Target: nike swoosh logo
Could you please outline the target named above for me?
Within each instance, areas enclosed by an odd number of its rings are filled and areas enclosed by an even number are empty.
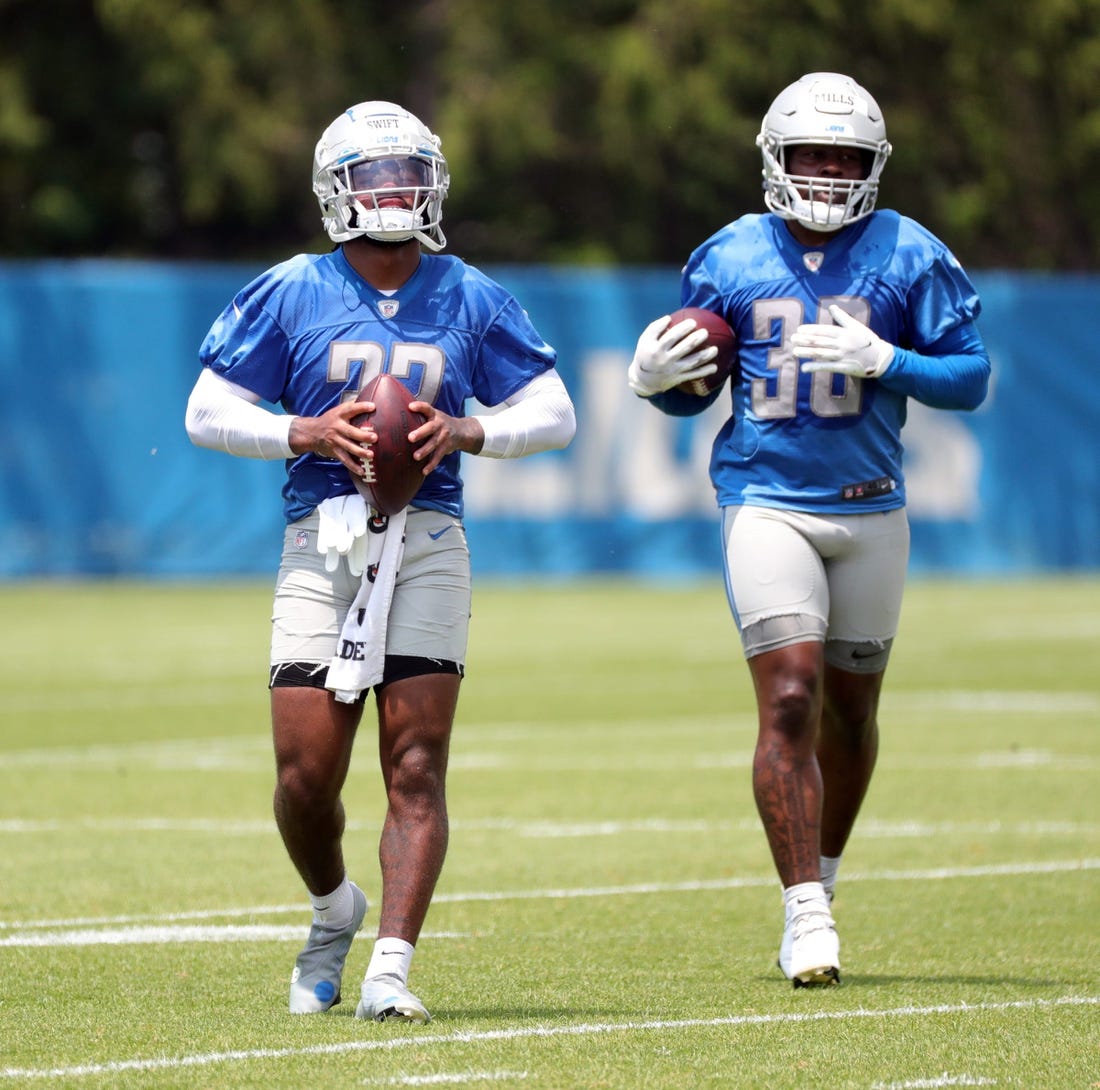
[[[453,528],[453,524],[449,524],[438,532],[428,532],[428,536],[433,540],[438,540],[449,530]]]
[[[851,653],[852,658],[857,660],[870,658],[882,653],[877,650],[869,652],[861,652],[854,649]]]

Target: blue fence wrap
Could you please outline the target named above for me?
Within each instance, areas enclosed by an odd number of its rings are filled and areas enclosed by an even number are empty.
[[[280,544],[282,463],[262,463],[195,449],[181,426],[186,399],[197,373],[196,348],[220,309],[258,267],[80,261],[0,264],[0,435],[0,498],[8,525],[0,555],[0,578],[101,575],[176,577],[273,574]],[[497,575],[531,576],[627,573],[657,577],[716,573],[720,568],[717,513],[705,469],[712,437],[725,410],[721,405],[690,421],[664,417],[628,393],[624,373],[640,328],[679,300],[676,269],[494,268],[486,270],[515,293],[559,354],[561,371],[578,407],[578,435],[569,449],[511,462],[466,457],[467,519],[475,572]],[[1100,277],[988,273],[973,275],[984,302],[981,326],[995,366],[991,396],[976,414],[939,413],[914,404],[904,434],[915,571],[998,574],[1100,568],[1100,385],[1094,319],[1100,311]]]

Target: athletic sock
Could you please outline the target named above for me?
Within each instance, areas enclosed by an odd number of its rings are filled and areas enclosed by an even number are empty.
[[[313,910],[313,923],[333,929],[339,929],[345,927],[351,922],[354,909],[354,902],[350,883],[346,875],[339,886],[326,896],[310,895],[310,899]]]
[[[808,912],[820,912],[829,913],[829,907],[828,896],[821,882],[807,882],[785,888],[783,892],[786,920],[789,921]]]
[[[391,937],[382,937],[376,941],[366,974],[366,978],[384,975],[396,976],[404,986],[407,982],[414,950],[414,946],[403,940]]]
[[[822,884],[831,903],[834,896],[838,870],[841,860],[841,856],[833,857],[822,855],[820,859],[820,871]]]

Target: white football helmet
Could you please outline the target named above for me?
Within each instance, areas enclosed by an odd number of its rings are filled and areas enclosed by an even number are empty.
[[[441,228],[442,207],[449,185],[449,173],[438,139],[417,117],[391,102],[369,101],[350,107],[328,126],[317,144],[314,157],[313,188],[321,208],[324,227],[333,242],[343,242],[361,235],[380,241],[403,242],[416,237],[428,250],[439,251],[447,244]]]
[[[881,111],[871,94],[849,77],[838,73],[818,72],[805,75],[779,93],[766,114],[756,141],[762,152],[765,203],[776,215],[788,220],[795,220],[814,231],[831,232],[871,214],[876,204],[880,174],[891,151]],[[863,180],[831,179],[789,175],[786,169],[788,148],[805,144],[849,146],[860,150],[867,166]]]

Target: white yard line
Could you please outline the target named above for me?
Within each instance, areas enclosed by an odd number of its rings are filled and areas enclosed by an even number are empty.
[[[1030,714],[1071,713],[1094,714],[1100,711],[1100,693],[1085,691],[1052,692],[1048,691],[977,690],[909,691],[886,688],[882,698],[882,717],[885,722],[895,707],[910,713],[921,713],[929,711],[959,711],[998,714]]]
[[[501,891],[472,891],[436,894],[432,904],[593,898],[640,895],[691,893],[750,888],[772,888],[776,881],[774,875],[631,884],[597,887],[580,887]],[[1072,860],[1025,862],[966,867],[844,873],[843,883],[878,881],[905,882],[912,881],[928,882],[964,878],[1013,877],[1100,870],[1100,857]],[[240,918],[261,915],[293,914],[301,917],[306,910],[299,904],[214,909],[159,915],[140,915],[0,922],[0,932],[82,928],[107,928],[144,923],[160,925],[175,921]]]
[[[799,1024],[934,1017],[950,1014],[964,1016],[978,1013],[1024,1011],[1100,1005],[1100,996],[1068,996],[1050,1000],[1026,1000],[997,1003],[967,1003],[889,1008],[875,1010],[819,1011],[808,1013],[763,1014],[694,1019],[588,1023],[518,1027],[511,1029],[441,1033],[419,1032],[384,1039],[359,1040],[296,1048],[252,1049],[190,1054],[176,1057],[130,1058],[98,1063],[42,1068],[0,1068],[0,1079],[72,1079],[139,1071],[157,1071],[204,1067],[237,1062],[373,1052],[388,1052],[410,1049],[425,1053],[436,1047],[494,1041],[512,1041],[675,1030]]]
[[[946,1072],[938,1076],[902,1082],[878,1083],[872,1085],[871,1090],[940,1090],[940,1088],[955,1087],[987,1086],[996,1085],[996,1080],[966,1075],[952,1075]]]
[[[398,1076],[380,1080],[367,1079],[360,1085],[369,1086],[424,1086],[453,1085],[476,1081],[522,1081],[528,1077],[528,1071],[517,1072],[512,1071],[477,1072],[446,1073],[418,1076]]]
[[[751,767],[753,756],[750,746],[742,749],[632,757],[612,755],[581,758],[480,751],[453,752],[448,766],[451,774],[498,772],[510,774],[521,772],[531,775],[610,772],[617,774],[632,772],[669,773],[679,771],[722,773]],[[25,750],[0,753],[0,770],[73,769],[108,766],[169,772],[246,773],[268,772],[271,759],[267,751],[224,748],[199,749],[173,745],[162,749],[121,747],[116,751]],[[1077,753],[1061,753],[1046,749],[994,751],[950,756],[907,754],[883,757],[879,762],[881,772],[942,771],[1001,771],[1008,769],[1093,772],[1100,768],[1100,757]]]
[[[450,823],[452,832],[482,831],[512,833],[530,839],[588,838],[638,834],[694,835],[758,831],[761,822],[755,817],[735,821],[703,819],[670,819],[655,817],[630,820],[607,820],[588,822],[570,822],[500,818],[474,819],[453,818]],[[70,819],[0,819],[0,836],[79,832],[208,834],[219,838],[252,836],[275,837],[275,823],[267,819],[228,821],[219,819],[136,817],[100,818],[90,817]],[[859,836],[876,839],[986,835],[1079,837],[1100,834],[1100,824],[1065,821],[1004,822],[998,820],[965,822],[881,821],[867,817],[859,826]],[[381,822],[347,821],[346,832],[379,832]]]
[[[437,894],[432,903],[542,899],[568,899],[613,896],[715,891],[743,888],[773,887],[777,883],[774,875],[752,877],[696,880],[674,883],[651,883],[589,888],[566,888],[526,891]],[[867,881],[929,881],[968,877],[1001,877],[1100,870],[1100,859],[1082,859],[1054,862],[1017,863],[969,867],[900,871],[851,872],[843,874],[844,883]]]
[[[138,762],[163,769],[194,768],[236,771],[268,766],[270,743],[264,734],[203,739],[168,739],[160,741],[42,748],[12,749],[0,753],[0,768],[60,767]],[[895,715],[926,715],[944,711],[995,715],[1100,715],[1100,694],[1094,691],[990,690],[888,690],[883,697],[883,720]],[[674,720],[588,721],[573,724],[585,737],[659,733],[662,737],[679,730],[701,732],[729,739],[733,733],[754,733],[754,717],[741,711],[727,716],[705,715]],[[458,724],[456,741],[483,745],[489,740],[504,741],[546,736],[546,725],[522,720],[483,724]],[[113,708],[126,699],[134,706],[162,703],[219,703],[236,690],[213,691],[196,700],[189,687],[160,702],[141,690],[127,694],[114,689],[102,696]],[[470,752],[465,758],[470,768],[518,767],[512,760],[495,754]],[[42,707],[39,693],[21,706],[7,702],[3,714],[30,712]],[[91,694],[64,697],[75,710],[87,710]],[[696,760],[688,758],[687,767],[711,767],[711,755],[701,753]],[[726,761],[741,761],[742,754],[726,754]],[[462,760],[461,746],[456,746],[455,759]],[[948,763],[944,767],[972,767]],[[552,770],[574,766],[552,765]]]
[[[47,930],[26,931],[0,937],[0,947],[61,947],[103,945],[161,945],[170,943],[283,942],[301,943],[307,930],[304,923],[297,925],[272,925],[140,926],[53,931]],[[438,931],[422,933],[421,939],[468,938],[469,933]]]

